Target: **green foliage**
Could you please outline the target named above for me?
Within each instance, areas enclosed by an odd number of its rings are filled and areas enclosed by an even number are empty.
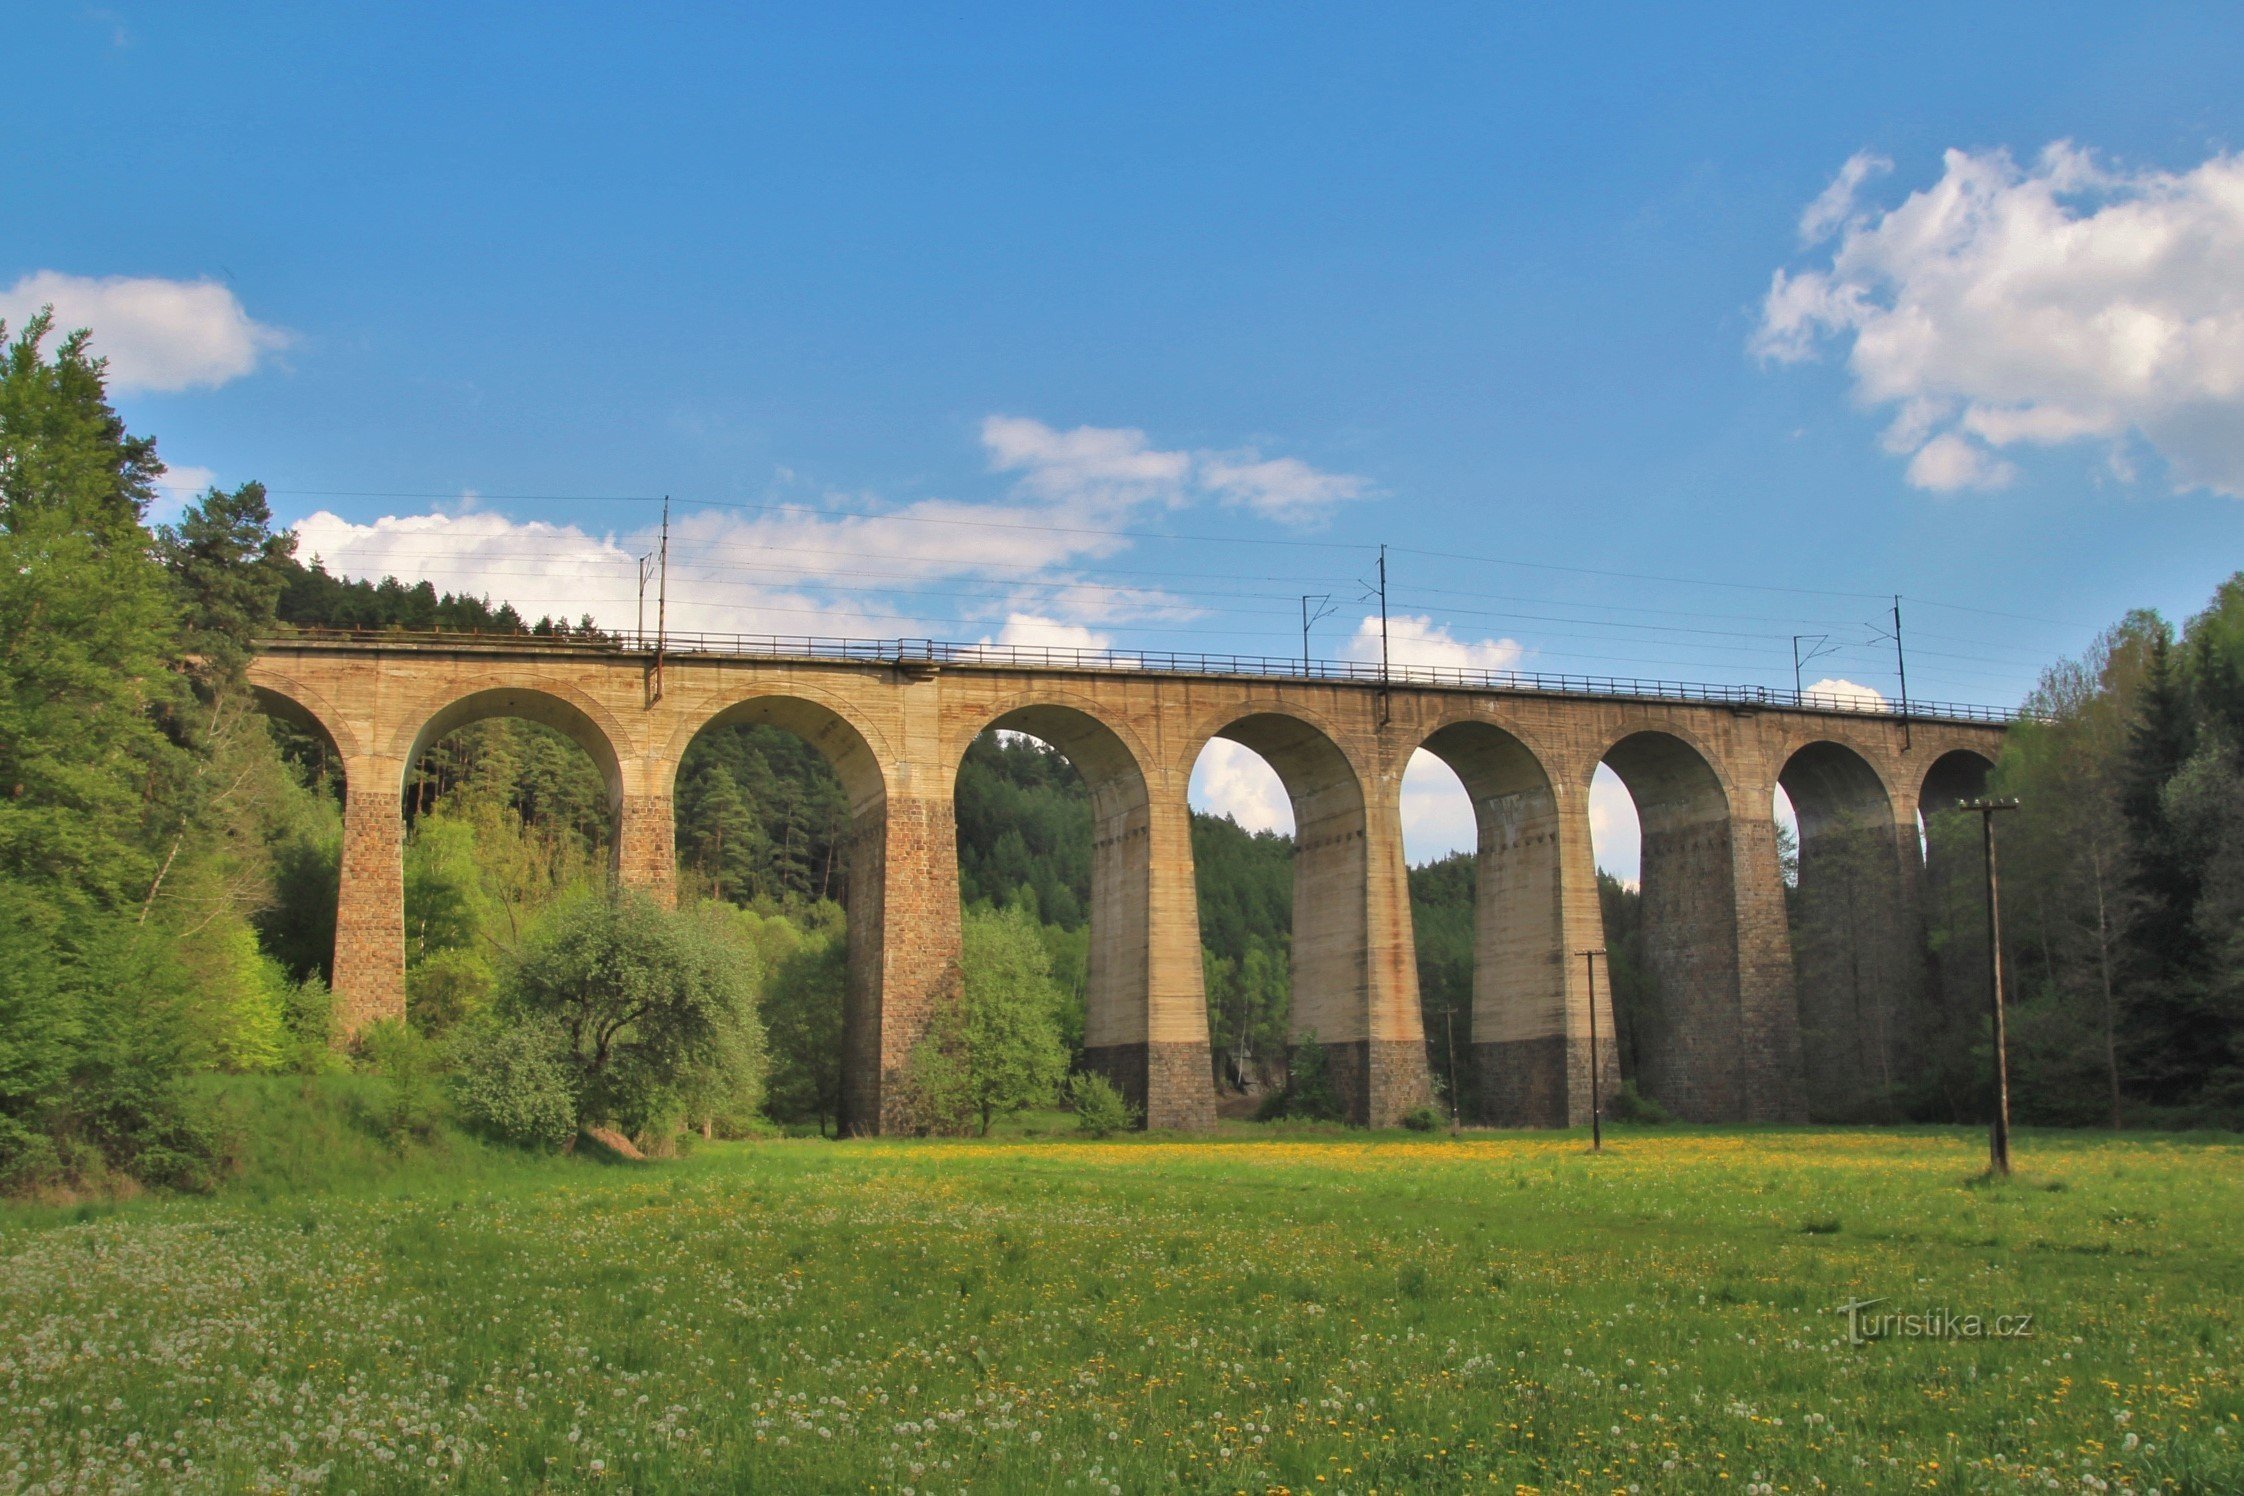
[[[811,905],[794,919],[774,911],[740,910],[733,916],[741,937],[752,941],[761,958],[765,977],[759,1008],[769,1050],[770,1066],[766,1111],[779,1122],[816,1124],[823,1131],[838,1130],[847,945],[837,905]]]
[[[703,917],[663,910],[641,893],[626,891],[572,898],[556,906],[532,932],[503,989],[500,1011],[508,1021],[553,1026],[565,1037],[564,1055],[570,1068],[579,1124],[614,1122],[633,1134],[677,1115],[690,1100],[708,1097],[701,1076],[730,1058],[747,1064],[750,1047],[742,1037],[756,1027],[754,987],[733,950]],[[752,1052],[760,1060],[760,1033]]]
[[[360,1036],[359,1051],[362,1066],[382,1082],[377,1105],[370,1117],[385,1138],[398,1147],[434,1139],[444,1120],[443,1057],[432,1041],[408,1024],[387,1020],[376,1023]]]
[[[1476,1112],[1469,1092],[1473,1084],[1469,1054],[1476,927],[1477,858],[1473,852],[1462,851],[1409,871],[1411,910],[1420,988],[1420,1003],[1431,1077],[1446,1097],[1453,1080],[1463,1095],[1453,1098],[1464,1114]]]
[[[1401,1119],[1401,1124],[1405,1129],[1423,1133],[1435,1131],[1441,1126],[1442,1118],[1431,1106],[1420,1106],[1405,1113]]]
[[[336,579],[315,556],[307,566],[290,561],[284,566],[284,582],[276,607],[281,622],[304,627],[534,634],[540,637],[604,638],[588,616],[573,624],[548,616],[529,624],[509,602],[494,607],[487,598],[439,592],[427,581],[409,584],[391,576],[377,581]]]
[[[1133,1129],[1142,1118],[1142,1110],[1129,1103],[1118,1088],[1104,1076],[1094,1073],[1079,1073],[1069,1078],[1068,1095],[1075,1117],[1076,1130],[1083,1135],[1101,1139]]]
[[[558,1149],[573,1139],[578,1127],[576,1084],[563,1033],[556,1027],[529,1021],[508,1024],[491,1018],[470,1023],[458,1032],[453,1045],[455,1103],[464,1122],[497,1139],[530,1148]]]
[[[150,441],[129,437],[105,397],[101,363],[87,357],[83,332],[63,338],[50,362],[41,351],[50,322],[34,317],[0,353],[0,882],[22,884],[74,913],[129,907],[146,892],[161,856],[147,801],[152,785],[168,789],[186,769],[182,752],[159,721],[185,709],[184,679],[174,671],[180,604],[139,522],[162,466]]]
[[[1039,922],[1065,931],[1083,928],[1089,909],[1092,814],[1087,788],[1075,768],[1057,751],[1035,739],[984,732],[970,746],[960,767],[956,794],[961,896],[966,905],[1022,906]]]
[[[426,1035],[441,1036],[459,1023],[475,1018],[490,1006],[498,980],[490,960],[479,950],[465,944],[426,951],[407,967],[407,1013],[412,1024]]]
[[[961,993],[957,1002],[941,1004],[907,1068],[906,1108],[920,1131],[949,1136],[977,1129],[985,1136],[996,1119],[1051,1102],[1068,1070],[1068,1055],[1059,1038],[1057,1015],[1062,998],[1051,977],[1048,955],[1033,920],[1022,910],[968,910],[964,918]]]
[[[1284,1119],[1325,1122],[1346,1121],[1347,1114],[1332,1074],[1329,1052],[1313,1031],[1305,1032],[1293,1046],[1286,1085],[1265,1102],[1258,1115],[1263,1120]]]
[[[274,532],[263,485],[251,481],[230,494],[213,487],[200,500],[188,506],[177,526],[163,526],[157,533],[157,551],[185,600],[181,644],[197,662],[197,674],[206,682],[230,681],[247,668],[253,638],[276,621],[276,605],[289,577],[296,541],[292,532]]]
[[[745,905],[761,899],[786,905],[837,898],[846,878],[841,851],[847,830],[848,806],[840,782],[819,750],[794,734],[769,726],[729,725],[704,731],[690,745],[679,769],[678,851],[681,868],[697,876],[709,896]]]
[[[1655,1125],[1671,1123],[1674,1119],[1671,1113],[1657,1102],[1643,1095],[1632,1080],[1625,1080],[1604,1101],[1602,1110],[1605,1117],[1616,1122]]]

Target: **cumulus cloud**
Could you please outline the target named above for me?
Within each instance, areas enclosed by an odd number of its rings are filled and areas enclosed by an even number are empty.
[[[92,353],[107,358],[110,388],[120,394],[215,388],[252,373],[267,356],[289,345],[288,332],[252,319],[229,288],[211,279],[177,280],[149,277],[84,277],[44,269],[21,278],[0,295],[0,317],[15,327],[51,303],[58,329],[90,328]]]
[[[1841,678],[1826,678],[1813,682],[1804,688],[1803,695],[1852,709],[1871,710],[1883,710],[1888,704],[1888,699],[1880,692],[1870,687]]]
[[[1802,245],[1814,245],[1822,242],[1843,226],[1856,219],[1859,192],[1866,180],[1891,172],[1893,163],[1889,159],[1868,151],[1860,151],[1848,159],[1834,179],[1803,213],[1799,223],[1799,234]]]
[[[1447,626],[1436,624],[1428,615],[1394,615],[1387,625],[1388,656],[1392,673],[1405,678],[1415,674],[1431,676],[1444,669],[1498,671],[1515,669],[1526,651],[1518,641],[1508,638],[1471,641],[1457,639]],[[1375,664],[1381,657],[1381,623],[1376,613],[1364,617],[1342,651],[1343,658]]]
[[[1935,491],[1996,488],[2016,477],[2000,449],[2094,440],[2124,474],[2126,444],[2140,440],[2165,457],[2175,483],[2244,497],[2244,197],[2244,157],[2222,154],[2182,172],[2120,169],[2062,141],[2022,167],[2006,151],[1948,151],[1940,180],[1887,210],[1857,208],[1861,187],[1882,168],[1881,159],[1858,153],[1802,217],[1803,238],[1833,243],[1828,264],[1774,273],[1751,348],[1766,359],[1787,363],[1812,357],[1826,343],[1845,345],[1858,399],[1894,412],[1885,445],[1909,456],[1908,482]]]
[[[1294,832],[1294,820],[1290,800],[1275,770],[1259,754],[1226,738],[1214,738],[1206,745],[1196,763],[1187,789],[1191,806],[1212,815],[1228,815],[1248,831]]]
[[[1091,581],[1081,569],[1130,548],[1124,528],[1151,521],[1178,504],[1230,501],[1200,477],[1203,455],[1156,448],[1143,432],[1125,428],[1057,428],[1020,416],[991,416],[979,433],[989,467],[1009,479],[1002,493],[988,500],[929,499],[885,509],[854,495],[846,513],[805,506],[754,512],[712,509],[684,513],[671,524],[669,590],[671,631],[871,637],[962,635],[959,625],[988,627],[982,642],[1103,649],[1129,624],[1191,622],[1206,610],[1157,586],[1121,587]],[[601,626],[624,631],[637,625],[637,558],[655,549],[652,530],[600,538],[566,527],[475,513],[470,494],[448,513],[388,517],[360,526],[323,511],[298,525],[303,555],[320,554],[339,575],[401,578],[512,601],[525,616],[590,614]],[[1322,475],[1302,464],[1265,483],[1297,482],[1306,493]],[[962,580],[982,590],[964,603],[928,590]]]

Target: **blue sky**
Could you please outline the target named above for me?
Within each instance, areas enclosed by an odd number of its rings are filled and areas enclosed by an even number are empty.
[[[652,506],[558,497],[673,495],[682,618],[696,628],[1089,642],[1278,654],[1299,650],[1298,594],[1334,594],[1317,652],[1357,651],[1372,546],[1385,541],[1417,659],[1785,685],[1793,632],[1832,636],[1811,672],[1892,694],[1890,650],[1867,631],[1885,593],[1908,597],[1913,695],[2006,704],[2128,606],[2187,614],[2238,564],[2244,385],[2237,166],[2244,18],[2197,7],[1793,7],[1760,11],[1455,7],[789,7],[777,10],[121,6],[16,14],[0,120],[0,309],[52,298],[116,358],[122,409],[189,481],[255,479],[338,567],[401,570],[618,622]]]

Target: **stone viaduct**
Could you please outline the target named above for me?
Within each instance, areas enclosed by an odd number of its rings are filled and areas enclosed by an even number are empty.
[[[1640,1063],[1645,1089],[1689,1120],[1790,1121],[1806,1116],[1802,1031],[1771,804],[1781,782],[1801,824],[1804,882],[1830,827],[1870,828],[1892,855],[1878,892],[1898,928],[1916,920],[1919,804],[1944,806],[1979,786],[2002,738],[1999,722],[1811,707],[1750,689],[1536,689],[1423,680],[1330,679],[1173,662],[899,643],[769,653],[520,638],[302,635],[265,641],[251,677],[267,709],[323,733],[344,765],[346,808],[332,981],[342,1033],[404,1012],[403,793],[412,764],[447,733],[484,718],[515,715],[558,729],[583,747],[608,780],[619,881],[672,897],[676,768],[695,735],[716,724],[767,723],[801,735],[832,763],[850,799],[844,1121],[860,1133],[895,1125],[897,1076],[932,1012],[957,989],[960,930],[953,791],[963,753],[988,728],[1023,731],[1062,750],[1088,785],[1095,823],[1086,1039],[1088,1054],[1162,1128],[1208,1128],[1214,1107],[1187,797],[1194,762],[1213,736],[1245,744],[1278,771],[1295,811],[1293,1025],[1323,1041],[1355,1120],[1385,1126],[1430,1098],[1398,802],[1405,765],[1421,747],[1453,767],[1472,799],[1479,829],[1477,929],[1469,1054],[1484,1122],[1559,1126],[1587,1121],[1591,984],[1579,952],[1604,945],[1587,801],[1601,762],[1623,779],[1640,810],[1646,958],[1662,995],[1663,1022]],[[1598,1033],[1614,1034],[1607,984],[1598,973]]]

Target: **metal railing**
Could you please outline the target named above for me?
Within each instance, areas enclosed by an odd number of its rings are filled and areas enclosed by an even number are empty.
[[[954,665],[1291,679],[1642,699],[1996,724],[2019,720],[2021,711],[1964,703],[1912,700],[1906,703],[1757,686],[1712,684],[1640,677],[1602,676],[1397,664],[1383,671],[1379,663],[1244,655],[967,643],[911,638],[877,640],[809,635],[668,633],[658,641],[653,634],[430,631],[305,628],[274,634],[259,642],[266,646],[432,647],[652,656],[659,649],[666,656],[717,656],[832,661],[923,667]]]

